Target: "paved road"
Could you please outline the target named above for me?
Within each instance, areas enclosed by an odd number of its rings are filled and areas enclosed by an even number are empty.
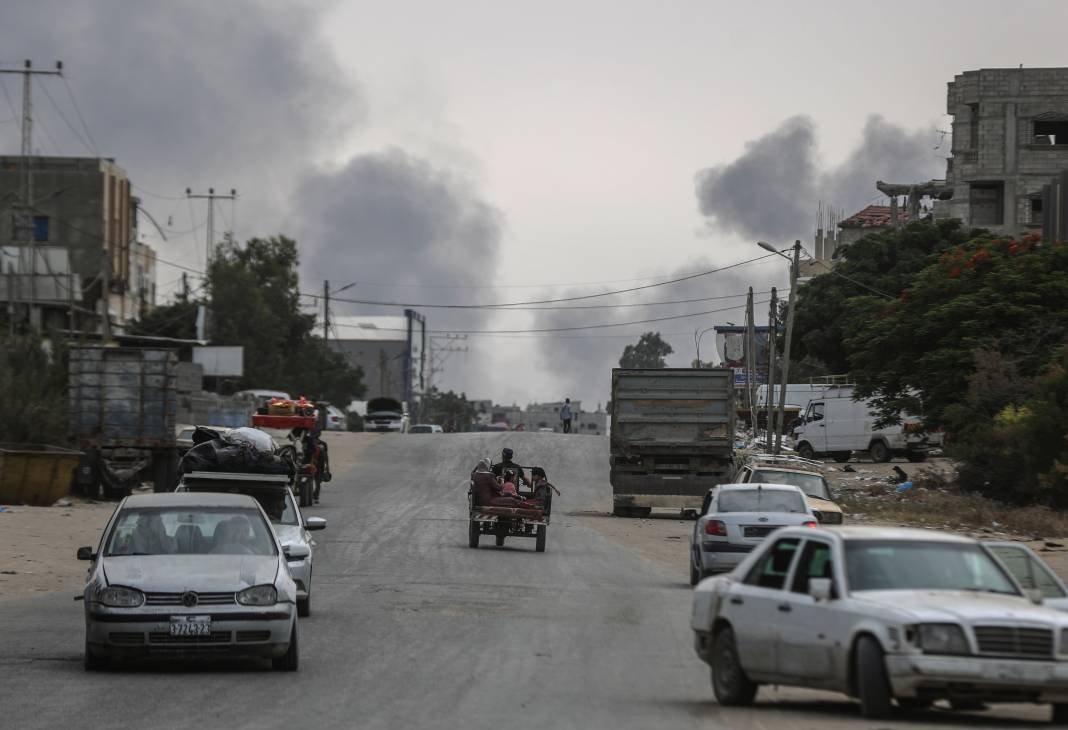
[[[589,527],[569,512],[609,508],[606,441],[599,437],[540,434],[405,436],[387,435],[364,452],[357,468],[326,486],[322,505],[311,511],[329,519],[328,531],[318,534],[313,615],[302,622],[301,670],[296,675],[272,672],[267,664],[213,663],[173,667],[149,663],[100,674],[81,670],[82,608],[69,594],[0,602],[0,728],[293,728],[644,728],[1031,727],[1046,709],[1010,708],[996,716],[926,713],[902,722],[872,724],[860,721],[855,705],[835,694],[764,690],[755,708],[725,711],[712,700],[706,667],[693,655],[688,627],[690,588]],[[508,443],[521,463],[542,463],[565,496],[557,501],[546,554],[535,554],[532,540],[513,539],[503,548],[467,548],[465,475],[478,458]]]

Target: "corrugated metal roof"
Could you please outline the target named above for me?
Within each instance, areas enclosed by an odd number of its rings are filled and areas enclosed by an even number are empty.
[[[870,205],[864,209],[839,223],[839,228],[885,228],[891,226],[890,207]],[[906,209],[898,209],[898,219],[903,222],[908,221],[908,214]]]

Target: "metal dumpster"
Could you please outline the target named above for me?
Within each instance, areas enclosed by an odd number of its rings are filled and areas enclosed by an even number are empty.
[[[0,443],[0,504],[24,504],[36,506],[48,506],[70,493],[74,472],[83,454],[79,451],[43,444],[24,444]]]

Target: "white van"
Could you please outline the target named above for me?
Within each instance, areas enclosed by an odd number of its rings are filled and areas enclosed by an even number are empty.
[[[866,451],[875,462],[886,462],[895,456],[902,456],[913,462],[923,462],[933,446],[917,418],[902,414],[902,424],[874,429],[876,418],[870,411],[870,401],[854,401],[850,389],[829,391],[824,397],[814,397],[809,403],[799,423],[793,430],[796,451],[802,458],[816,458],[827,455],[840,462],[846,462],[854,451]]]

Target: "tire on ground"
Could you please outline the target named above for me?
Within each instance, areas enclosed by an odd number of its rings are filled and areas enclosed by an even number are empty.
[[[854,653],[854,681],[858,698],[860,699],[862,716],[869,719],[885,719],[890,717],[892,710],[891,701],[892,697],[884,659],[884,652],[876,640],[870,636],[863,636],[858,639]]]
[[[713,643],[711,669],[713,690],[720,705],[727,706],[743,706],[751,704],[757,693],[759,686],[747,677],[740,662],[733,630],[728,626],[716,633]]]

